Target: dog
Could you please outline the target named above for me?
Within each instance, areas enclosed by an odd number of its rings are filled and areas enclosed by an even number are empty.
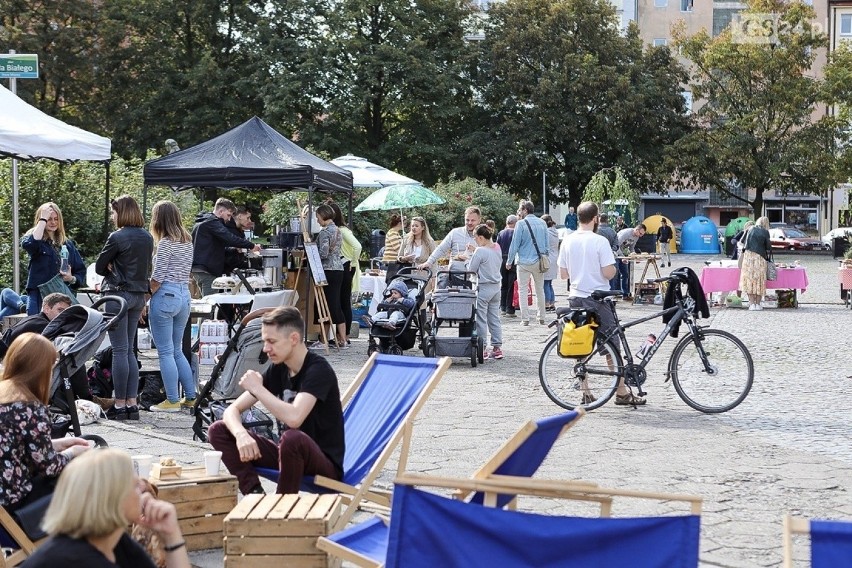
[[[164,548],[164,544],[160,539],[151,529],[134,523],[131,527],[130,533],[132,538],[144,548],[158,568],[166,568],[166,554]],[[158,489],[145,479],[140,479],[140,483],[144,485],[144,492],[150,493],[154,498],[158,497]]]

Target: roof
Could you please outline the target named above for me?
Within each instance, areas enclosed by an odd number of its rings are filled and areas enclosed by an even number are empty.
[[[203,187],[270,189],[274,190],[309,189],[332,192],[351,192],[353,186],[351,173],[310,153],[279,133],[259,118],[255,116],[244,123],[216,137],[197,145],[148,162],[144,165],[143,176],[145,185],[164,185],[182,188]]]

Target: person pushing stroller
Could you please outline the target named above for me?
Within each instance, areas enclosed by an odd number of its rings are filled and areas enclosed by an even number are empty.
[[[394,329],[400,324],[406,320],[406,317],[410,310],[415,307],[416,301],[408,296],[408,288],[404,282],[399,280],[393,280],[384,293],[385,297],[383,301],[379,306],[382,311],[378,312],[372,317],[365,315],[363,320],[370,326],[375,325],[389,329]]]

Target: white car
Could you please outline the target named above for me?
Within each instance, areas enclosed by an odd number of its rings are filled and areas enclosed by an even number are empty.
[[[833,247],[833,239],[839,237],[844,237],[848,238],[852,237],[852,227],[840,227],[831,230],[823,236],[821,238],[822,242],[829,247]]]

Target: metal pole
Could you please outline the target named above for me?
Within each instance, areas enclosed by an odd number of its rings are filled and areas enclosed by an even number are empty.
[[[18,167],[17,159],[12,158],[12,186],[13,184],[12,199],[13,233],[13,288],[16,293],[20,293],[20,268],[19,215],[18,209],[19,203],[19,190]],[[12,94],[16,95],[16,78],[10,78],[10,90]],[[15,54],[16,50],[9,50],[9,54]]]
[[[542,172],[542,192],[543,196],[542,205],[542,213],[545,214],[548,212],[547,207],[546,180],[546,172]]]

